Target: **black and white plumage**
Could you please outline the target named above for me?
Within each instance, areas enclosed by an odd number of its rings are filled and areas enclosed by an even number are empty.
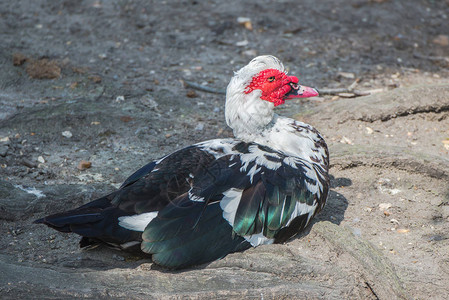
[[[155,263],[170,268],[181,268],[208,262],[221,258],[229,253],[265,244],[285,241],[305,228],[325,204],[329,187],[327,146],[320,134],[310,125],[277,115],[273,111],[274,107],[291,98],[316,96],[316,90],[298,85],[297,77],[285,75],[283,64],[274,56],[259,56],[235,74],[228,86],[226,100],[226,122],[233,129],[235,138],[209,140],[187,147],[148,164],[129,177],[117,191],[73,210],[48,216],[37,221],[62,232],[73,232],[83,236],[80,243],[82,247],[101,242],[125,248],[139,247],[144,252],[150,254]]]

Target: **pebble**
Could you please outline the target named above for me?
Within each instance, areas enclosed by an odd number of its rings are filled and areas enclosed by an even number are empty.
[[[204,128],[204,123],[200,122],[201,123],[198,123],[194,130],[198,131],[202,131]]]
[[[3,145],[1,146],[0,147],[0,156],[5,157],[7,154],[9,148],[7,147],[9,146]]]
[[[366,133],[369,134],[369,135],[374,133],[374,130],[371,128],[367,126],[366,128],[365,126]]]
[[[120,119],[121,121],[126,123],[131,121],[134,119],[130,116],[121,116]]]
[[[151,109],[157,109],[158,105],[158,103],[154,100],[152,96],[147,94],[147,95],[142,96],[140,100],[143,105],[149,107]]]
[[[193,90],[188,90],[186,94],[187,97],[190,98],[197,98],[198,96],[198,94]]]
[[[353,93],[338,93],[338,96],[342,98],[351,98],[355,97],[355,94]]]
[[[101,83],[102,79],[103,78],[97,75],[92,75],[94,76],[90,76],[89,78],[92,82],[97,83]]]
[[[442,141],[443,145],[443,147],[447,150],[449,150],[449,139],[444,140]]]
[[[243,47],[248,45],[249,43],[249,41],[248,40],[245,40],[237,42],[236,43],[235,45],[239,47]]]
[[[69,138],[71,138],[73,136],[71,132],[69,131],[64,131],[61,133],[64,137]]]
[[[35,168],[37,166],[36,163],[35,163],[30,160],[26,158],[23,158],[21,162],[23,162],[21,163],[27,167],[31,168]]]
[[[384,210],[388,209],[392,207],[392,204],[390,203],[380,203],[379,206],[379,210]]]
[[[242,25],[248,30],[253,30],[251,19],[247,17],[239,17],[238,16],[237,21],[240,25]]]
[[[113,257],[113,259],[120,261],[125,261],[125,258],[122,256],[115,254],[111,257]]]
[[[43,156],[39,156],[37,159],[39,163],[43,163],[41,164],[45,163],[45,158],[44,160]]]
[[[340,143],[347,144],[352,144],[353,142],[348,138],[344,136],[343,136],[341,140],[340,139]]]
[[[250,50],[246,50],[242,52],[243,55],[251,57],[257,56],[257,51],[253,49],[248,49]]]
[[[444,47],[449,46],[449,36],[441,34],[442,35],[439,35],[433,39],[433,43]]]
[[[92,164],[90,161],[81,160],[78,165],[77,168],[80,170],[84,170],[90,168]]]
[[[348,79],[353,79],[355,78],[355,74],[354,73],[346,72],[339,72],[336,74],[340,77],[342,77]]]

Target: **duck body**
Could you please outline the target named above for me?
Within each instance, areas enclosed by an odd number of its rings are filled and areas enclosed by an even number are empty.
[[[310,125],[274,114],[273,109],[276,104],[294,97],[304,97],[317,94],[315,90],[298,86],[296,77],[286,77],[281,63],[273,56],[263,56],[254,59],[234,76],[227,89],[226,117],[227,123],[234,131],[235,138],[209,140],[179,150],[158,160],[150,162],[130,176],[117,191],[73,210],[48,216],[37,221],[62,232],[72,232],[81,235],[81,247],[90,246],[100,242],[124,249],[138,248],[145,253],[151,254],[153,262],[168,268],[183,268],[209,262],[223,257],[230,253],[265,244],[284,242],[304,229],[315,215],[324,207],[329,189],[329,163],[327,146],[321,135]],[[259,88],[259,83],[254,84],[255,78],[262,82],[272,83],[279,79],[281,84],[266,96],[264,91],[272,89],[272,85]],[[273,92],[280,97],[274,98]],[[265,75],[265,70],[272,70]]]

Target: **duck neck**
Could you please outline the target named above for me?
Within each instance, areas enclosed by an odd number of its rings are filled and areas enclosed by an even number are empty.
[[[261,93],[260,91],[256,91],[249,94],[240,93],[226,95],[227,97],[225,113],[227,125],[232,128],[236,138],[241,139],[247,142],[253,141],[258,136],[263,135],[263,133],[273,126],[274,123],[277,116],[273,111],[274,106],[273,103],[266,101],[260,99]]]

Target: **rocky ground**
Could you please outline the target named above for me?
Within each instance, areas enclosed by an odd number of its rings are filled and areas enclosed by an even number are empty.
[[[449,292],[449,1],[344,0],[340,1],[250,1],[229,3],[224,1],[38,1],[0,2],[0,212],[0,298],[152,298],[371,299],[446,299]],[[290,101],[277,112],[312,124],[325,135],[331,154],[332,188],[327,206],[305,233],[283,245],[266,246],[230,255],[220,261],[184,271],[172,272],[153,266],[150,260],[103,248],[80,252],[77,237],[55,232],[43,226],[33,225],[32,221],[47,214],[75,207],[113,190],[133,171],[147,162],[184,146],[209,138],[231,136],[224,122],[224,97],[221,93],[234,72],[256,55],[270,53],[282,59],[292,75],[299,75],[301,82],[325,91],[317,101]],[[183,80],[211,88],[214,94],[183,85]]]

